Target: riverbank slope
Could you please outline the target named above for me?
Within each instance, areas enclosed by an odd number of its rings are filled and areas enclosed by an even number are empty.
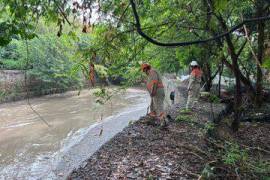
[[[138,121],[126,128],[105,144],[77,169],[76,169],[69,175],[68,179],[204,179],[248,179],[267,178],[269,175],[269,164],[270,160],[269,153],[269,138],[268,133],[270,129],[270,125],[257,123],[243,123],[239,132],[234,134],[225,126],[222,127],[223,131],[211,123],[211,119],[219,114],[225,108],[225,104],[215,104],[212,106],[207,102],[201,101],[200,104],[192,113],[183,111],[185,101],[172,107],[168,113],[176,120],[170,123],[166,129],[160,129],[153,125],[149,125],[147,117],[143,117]]]

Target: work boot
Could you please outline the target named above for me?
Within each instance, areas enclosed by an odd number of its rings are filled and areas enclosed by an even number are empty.
[[[147,115],[147,116],[144,117],[143,123],[147,125],[151,125],[155,126],[156,124],[156,117]]]
[[[156,117],[156,112],[153,111],[149,113],[148,112],[147,116],[154,117]]]

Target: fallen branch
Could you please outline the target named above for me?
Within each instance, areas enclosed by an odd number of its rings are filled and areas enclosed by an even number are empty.
[[[209,157],[208,153],[195,146],[190,145],[186,145],[183,147],[189,150],[194,150],[200,153],[205,155],[205,156]]]
[[[195,156],[202,160],[204,160],[204,158],[196,153],[191,151],[188,152],[184,154],[190,154]]]
[[[270,114],[263,114],[261,115],[246,117],[241,118],[241,122],[255,122],[253,121],[258,122],[270,122]]]
[[[246,149],[251,150],[255,150],[260,151],[265,153],[270,154],[270,151],[263,149],[259,147],[252,147],[245,145],[242,144],[242,147],[243,145]]]
[[[222,145],[215,142],[214,141],[213,139],[209,138],[205,138],[206,141],[212,145],[213,145],[219,149],[221,149],[225,150],[225,147]],[[210,141],[210,139],[211,139],[211,140]]]
[[[198,179],[201,178],[201,175],[194,173],[180,166],[178,167],[184,172],[191,176],[198,178]]]

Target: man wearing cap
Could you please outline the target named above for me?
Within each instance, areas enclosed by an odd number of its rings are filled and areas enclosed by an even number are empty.
[[[192,61],[190,65],[191,67],[191,73],[189,78],[188,91],[188,97],[186,107],[186,109],[190,109],[193,108],[194,104],[198,102],[199,97],[200,93],[200,85],[202,76],[202,72],[200,68],[199,67],[198,63],[196,61]]]
[[[143,64],[141,65],[141,69],[145,74],[146,72],[147,78],[146,83],[147,89],[151,97],[150,111],[152,111],[147,115],[149,115],[158,119],[159,119],[163,126],[165,122],[164,102],[165,95],[164,91],[164,87],[162,82],[161,77],[158,72],[154,69],[148,64]]]

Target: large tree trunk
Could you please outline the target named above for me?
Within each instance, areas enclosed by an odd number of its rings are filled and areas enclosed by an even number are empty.
[[[259,108],[262,104],[262,91],[263,87],[262,84],[262,80],[263,76],[261,66],[263,60],[264,46],[265,32],[264,34],[265,24],[262,20],[261,22],[258,22],[258,48],[257,55],[258,63],[260,63],[261,64],[257,64],[257,69],[256,86],[256,104]],[[259,1],[257,3],[257,17],[260,17],[264,15],[263,8],[263,2]]]
[[[226,38],[228,45],[228,46],[231,52],[230,54],[231,54],[233,68],[233,72],[235,77],[236,84],[235,88],[234,101],[234,118],[231,127],[233,131],[238,131],[240,124],[240,115],[242,104],[241,84],[240,78],[240,74],[238,70],[239,69],[238,62],[238,58],[235,53],[234,51],[234,47],[230,38],[228,37]]]
[[[234,131],[238,131],[240,124],[240,115],[242,104],[241,84],[241,76],[242,74],[239,68],[238,61],[238,57],[230,35],[226,35],[225,38],[226,42],[227,42],[229,54],[231,57],[232,61],[232,65],[231,70],[232,68],[235,77],[236,83],[234,98],[234,114],[233,121],[231,125],[232,130]],[[218,19],[223,29],[226,31],[228,30],[227,27],[226,23],[223,19],[222,17],[218,17]]]
[[[235,70],[236,70],[239,75],[240,77],[241,82],[245,87],[248,93],[250,99],[254,99],[255,97],[255,90],[249,78],[248,78],[243,74],[239,68],[239,66],[235,67],[237,68],[235,69],[233,65],[227,61],[226,57],[223,55],[222,59],[222,63],[224,63],[224,65],[234,73],[234,70]],[[223,42],[219,39],[217,40],[216,41],[216,42],[222,51],[223,46]],[[236,54],[234,51],[236,58],[238,58],[236,55]],[[213,33],[212,31],[211,33]]]
[[[236,81],[236,85],[234,101],[234,118],[233,122],[231,126],[233,130],[234,131],[238,131],[238,130],[240,123],[240,110],[242,105],[242,101],[241,86],[239,73],[236,71],[234,71],[234,73]],[[238,65],[237,64],[237,60],[238,59],[234,60],[233,61],[234,66]]]
[[[209,92],[212,86],[211,72],[211,68],[209,63],[207,61],[203,66],[203,77],[205,78],[203,78],[205,82],[205,86],[203,87],[205,87],[205,91]]]
[[[224,67],[224,64],[222,60],[221,70],[220,68],[219,75],[218,88],[218,96],[221,97],[221,80]]]

